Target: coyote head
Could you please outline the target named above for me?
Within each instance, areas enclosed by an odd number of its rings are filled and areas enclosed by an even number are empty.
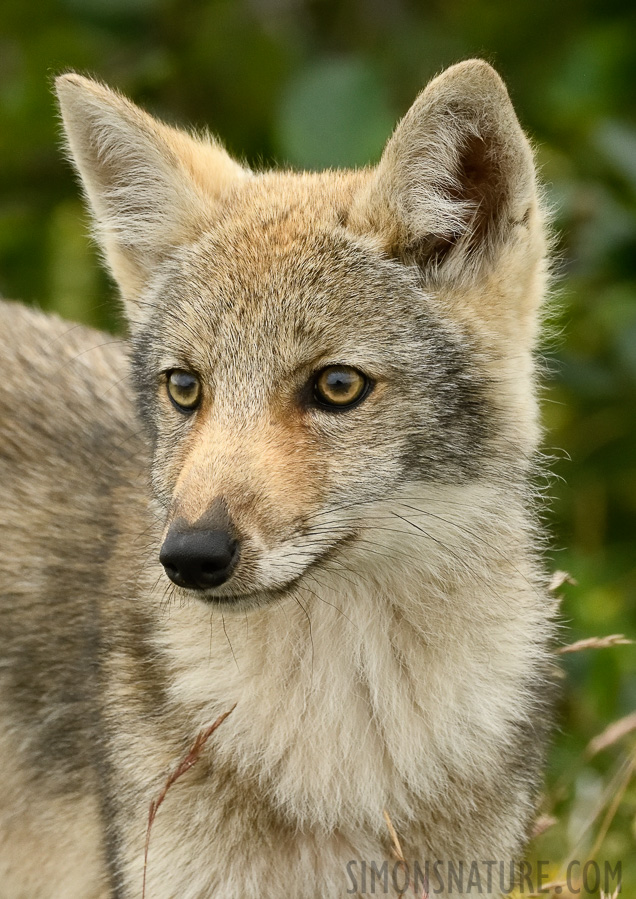
[[[429,84],[397,127],[377,167],[354,171],[317,173],[251,172],[234,161],[211,137],[192,136],[162,124],[104,86],[71,73],[58,78],[57,85],[69,147],[94,215],[96,237],[121,291],[131,333],[133,385],[153,449],[152,483],[165,525],[161,559],[168,575],[179,587],[218,602],[263,600],[330,565],[372,571],[441,555],[440,524],[431,517],[436,492],[472,484],[516,486],[537,437],[531,355],[544,279],[544,230],[531,151],[500,78],[486,62],[466,61],[449,69]],[[471,501],[447,506],[444,520],[463,521],[471,512]]]

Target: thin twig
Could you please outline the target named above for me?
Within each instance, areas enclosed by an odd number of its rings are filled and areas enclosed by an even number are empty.
[[[625,773],[622,781],[610,805],[604,818],[592,849],[589,854],[590,859],[596,858],[618,809],[636,768],[636,753],[634,753]]]

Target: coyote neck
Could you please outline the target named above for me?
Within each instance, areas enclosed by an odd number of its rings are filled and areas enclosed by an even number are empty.
[[[497,544],[492,520],[487,531],[480,527],[482,551],[470,561],[436,569],[418,541],[401,536],[408,565],[390,567],[380,553],[376,565],[358,572],[354,551],[347,549],[348,567],[329,566],[277,602],[244,615],[222,613],[197,603],[173,609],[165,623],[164,639],[173,667],[174,698],[187,709],[197,730],[237,702],[230,724],[215,735],[215,749],[225,761],[257,774],[274,800],[299,825],[348,828],[364,821],[375,826],[386,806],[401,823],[420,815],[423,801],[433,808],[450,780],[479,783],[493,776],[493,759],[518,738],[511,721],[511,709],[532,711],[526,672],[543,660],[546,629],[544,597],[532,583],[532,566],[507,536],[509,524],[500,522]],[[475,521],[462,528],[465,549],[467,528],[477,527]],[[470,520],[469,506],[461,504],[466,521]]]

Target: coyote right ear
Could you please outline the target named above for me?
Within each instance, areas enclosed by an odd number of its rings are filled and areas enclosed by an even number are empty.
[[[427,279],[468,279],[479,273],[513,235],[517,225],[527,224],[536,205],[535,173],[531,149],[517,119],[504,84],[492,67],[481,60],[470,60],[449,68],[428,85],[396,128],[369,185],[356,200],[349,220],[355,230],[376,233],[390,254],[420,266]]]
[[[195,239],[211,220],[223,194],[248,174],[212,139],[195,138],[161,123],[116,93],[94,81],[72,73],[57,77],[56,86],[71,157],[80,175],[94,216],[96,235],[109,266],[120,288],[130,318],[137,321],[142,314],[135,301],[144,285],[157,266],[173,248]]]

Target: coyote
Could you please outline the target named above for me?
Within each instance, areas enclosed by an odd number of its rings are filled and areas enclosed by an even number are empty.
[[[352,171],[254,172],[234,161],[214,139],[167,127],[100,83],[72,73],[57,78],[57,89],[68,146],[94,217],[96,238],[121,294],[130,334],[125,341],[7,302],[1,304],[0,727],[0,899],[133,899],[145,889],[147,899],[327,899],[365,893],[361,864],[394,866],[396,833],[405,861],[476,865],[519,858],[532,822],[549,731],[554,617],[539,556],[542,540],[535,516],[538,423],[533,355],[547,274],[547,228],[531,151],[500,77],[483,61],[456,64],[429,83],[390,137],[378,166]],[[149,807],[203,729],[232,708],[188,772],[173,783],[156,815],[143,870]]]

